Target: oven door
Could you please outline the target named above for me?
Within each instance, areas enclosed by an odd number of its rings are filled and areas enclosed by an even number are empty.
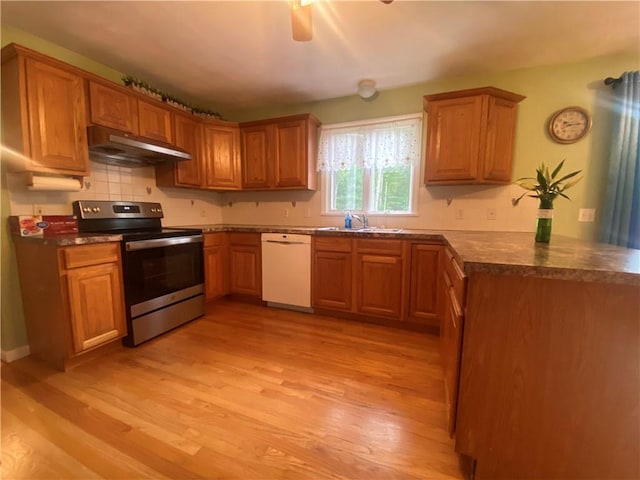
[[[191,235],[187,236],[133,241],[125,241],[123,245],[123,276],[125,287],[125,299],[129,318],[135,318],[148,313],[202,294],[204,289],[203,254],[203,235]]]

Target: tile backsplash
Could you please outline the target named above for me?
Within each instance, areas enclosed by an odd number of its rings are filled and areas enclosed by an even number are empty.
[[[9,191],[11,215],[30,215],[41,209],[41,214],[54,215],[67,215],[72,213],[72,201],[79,200],[144,201],[161,203],[165,213],[164,226],[221,223],[220,197],[219,193],[187,189],[158,188],[155,183],[155,174],[154,167],[129,168],[114,166],[109,166],[91,161],[90,169],[91,175],[84,178],[82,189],[76,192],[30,191],[24,186],[24,177],[20,174],[7,174],[7,186]]]
[[[322,214],[322,191],[234,192],[223,193],[179,188],[157,188],[154,167],[130,168],[112,166],[91,162],[91,175],[84,178],[82,189],[77,192],[30,191],[24,186],[24,176],[17,174],[8,174],[7,182],[10,198],[10,215],[31,215],[40,210],[43,215],[67,215],[72,213],[71,203],[76,200],[112,200],[160,202],[164,211],[163,225],[168,226],[216,224],[220,223],[307,226],[342,225],[342,216]],[[421,185],[418,190],[417,211],[415,215],[393,217],[371,216],[371,225],[398,228],[461,230],[534,231],[536,202],[526,197],[517,208],[511,205],[511,199],[523,192],[517,185],[489,186],[450,186],[428,187]],[[490,209],[495,215],[490,218]]]

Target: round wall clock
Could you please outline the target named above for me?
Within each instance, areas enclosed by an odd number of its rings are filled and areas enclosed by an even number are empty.
[[[554,141],[564,144],[574,143],[584,137],[590,130],[592,123],[591,115],[583,108],[575,106],[571,106],[562,109],[554,113],[549,122],[549,134]]]

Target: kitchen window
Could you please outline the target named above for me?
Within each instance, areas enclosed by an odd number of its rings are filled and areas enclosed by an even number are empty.
[[[415,214],[415,200],[417,189],[417,179],[419,172],[422,124],[422,113],[396,117],[389,117],[358,122],[324,125],[320,137],[318,168],[323,174],[324,213],[344,214],[346,210],[378,215]]]

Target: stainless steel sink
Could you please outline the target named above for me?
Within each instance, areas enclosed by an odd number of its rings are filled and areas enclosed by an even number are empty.
[[[403,231],[403,229],[397,228],[390,229],[384,228],[372,227],[368,227],[354,228],[348,229],[340,227],[331,226],[329,227],[321,227],[316,229],[319,231],[335,231],[342,232],[365,233],[399,233]]]
[[[399,233],[403,231],[403,229],[397,228],[390,229],[386,228],[370,227],[365,227],[361,228],[357,228],[351,229],[358,232],[384,233]]]

